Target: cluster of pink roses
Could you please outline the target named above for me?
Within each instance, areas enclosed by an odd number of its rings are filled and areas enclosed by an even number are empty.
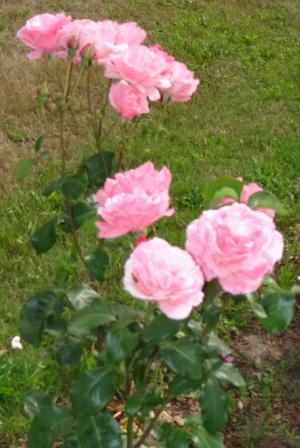
[[[186,251],[172,245],[157,237],[147,241],[144,236],[139,238],[139,242],[125,265],[124,286],[133,296],[145,300],[156,302],[161,311],[172,319],[184,319],[190,314],[193,308],[203,302],[203,282],[217,279],[225,291],[235,295],[253,292],[259,288],[265,275],[272,272],[275,263],[281,259],[283,251],[283,237],[277,230],[268,210],[252,210],[243,202],[261,187],[244,186],[240,203],[230,201],[217,209],[205,211],[187,227]],[[96,200],[99,204],[98,213],[102,219],[98,224],[100,231],[99,236],[103,238],[115,237],[131,232],[141,231],[162,217],[171,215],[169,191],[171,180],[171,172],[165,167],[158,172],[150,161],[137,168],[117,175],[112,179],[108,179],[103,187],[96,195]]]
[[[110,103],[125,120],[130,120],[138,116],[149,112],[149,101],[158,101],[163,95],[167,95],[174,101],[188,101],[196,90],[199,82],[185,64],[179,62],[169,55],[158,45],[148,47],[143,44],[147,33],[134,22],[124,23],[109,20],[95,21],[86,19],[74,20],[69,16],[61,13],[56,15],[48,14],[43,14],[32,17],[17,33],[17,37],[33,50],[28,55],[29,59],[38,59],[44,54],[51,54],[58,58],[67,58],[69,54],[72,54],[74,64],[80,63],[82,59],[87,57],[92,62],[105,68],[104,74],[107,78],[119,80],[119,82],[111,86],[109,97]]]

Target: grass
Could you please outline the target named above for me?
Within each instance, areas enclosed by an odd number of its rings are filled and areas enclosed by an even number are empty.
[[[286,261],[280,266],[278,274],[284,286],[291,284],[299,274],[297,263],[300,257],[297,219],[300,211],[300,147],[299,38],[300,8],[297,0],[231,0],[227,1],[171,0],[94,1],[66,0],[60,1],[42,0],[11,0],[0,5],[0,41],[2,49],[0,57],[0,72],[2,83],[0,94],[0,165],[3,173],[0,180],[1,199],[0,260],[1,283],[0,288],[0,349],[8,347],[10,338],[17,334],[18,314],[22,302],[39,288],[58,283],[70,283],[74,280],[77,267],[68,263],[69,252],[63,247],[55,246],[50,255],[36,256],[30,244],[30,236],[38,221],[46,220],[53,205],[40,196],[40,192],[57,170],[57,162],[46,166],[42,172],[22,185],[16,185],[12,174],[16,161],[23,157],[32,157],[34,140],[43,132],[43,125],[34,108],[35,89],[53,70],[46,61],[28,62],[25,57],[26,50],[15,39],[16,30],[32,15],[44,11],[64,10],[76,17],[84,16],[94,18],[112,17],[121,20],[137,20],[149,33],[149,42],[159,42],[168,50],[194,70],[201,81],[201,88],[189,104],[175,104],[169,108],[163,123],[157,114],[153,112],[151,130],[139,130],[137,143],[131,143],[129,163],[133,166],[151,158],[158,165],[167,164],[173,172],[172,196],[177,213],[175,217],[158,225],[158,232],[175,244],[184,244],[184,225],[199,215],[201,183],[209,177],[221,175],[243,176],[245,180],[258,182],[276,194],[287,206],[289,214],[277,222],[286,239]],[[73,374],[70,370],[68,378],[62,378],[60,370],[41,353],[37,353],[26,346],[22,353],[8,353],[0,355],[0,433],[5,433],[11,447],[15,447],[16,440],[24,435],[27,422],[20,412],[24,392],[34,387],[53,387],[53,393],[60,395]],[[70,130],[78,132],[73,158],[78,160],[87,139],[87,122],[70,123]],[[107,280],[107,295],[115,294],[116,274],[119,280],[125,255],[120,248],[114,272]],[[256,446],[246,437],[250,430],[245,429],[244,447]],[[228,328],[235,327],[236,323],[233,316]],[[264,437],[269,430],[266,425],[260,437]]]

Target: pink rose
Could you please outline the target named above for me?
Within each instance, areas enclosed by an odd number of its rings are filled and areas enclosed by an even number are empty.
[[[164,216],[171,216],[175,211],[169,208],[170,204],[169,189],[171,181],[171,172],[165,167],[158,171],[154,168],[153,163],[149,161],[135,169],[122,173],[117,173],[113,179],[107,179],[103,188],[98,191],[95,196],[95,200],[99,204],[98,215],[103,219],[97,223],[100,238],[112,238],[120,236],[130,232],[137,232],[144,229]]]
[[[167,53],[160,44],[154,44],[149,47],[152,51],[156,51],[155,52],[163,57],[167,63],[169,63],[175,61],[175,58]]]
[[[215,210],[206,211],[188,226],[186,247],[203,271],[207,281],[217,278],[224,290],[235,295],[249,293],[255,291],[260,287],[263,277],[267,274],[272,272],[275,263],[282,258],[283,250],[283,237],[276,229],[273,220],[265,214],[251,209],[244,204],[234,203],[234,204]]]
[[[159,89],[171,87],[171,83],[165,73],[168,67],[165,57],[157,52],[143,45],[132,45],[127,50],[112,58],[111,63],[106,65],[105,76],[114,79],[123,79],[134,86],[148,97],[151,101],[155,101],[159,99],[161,95]]]
[[[172,86],[164,90],[168,93],[173,101],[177,101],[184,102],[188,101],[196,90],[199,84],[199,80],[194,78],[194,73],[187,68],[185,64],[175,61],[170,63],[169,69],[170,73],[169,78]]]
[[[71,21],[71,17],[62,13],[54,15],[45,13],[45,14],[37,15],[28,20],[25,25],[17,33],[17,37],[26,45],[33,49],[27,56],[28,58],[32,60],[40,58],[43,54],[48,53],[54,54],[60,50],[57,40],[57,36],[60,29]]]
[[[167,76],[171,84],[171,86],[163,91],[166,93],[168,93],[173,101],[182,101],[180,102],[188,101],[196,90],[199,84],[199,80],[195,79],[192,71],[188,70],[185,64],[176,61],[174,57],[168,54],[158,43],[150,47],[151,49],[164,58],[168,65],[167,69],[164,75]]]
[[[134,22],[129,22],[127,23],[123,23],[118,25],[118,34],[116,43],[119,44],[124,44],[124,43],[129,45],[141,45],[144,41],[145,40],[147,35],[145,31]]]
[[[244,185],[240,196],[240,203],[248,204],[248,202],[251,196],[257,192],[264,190],[256,183],[251,183]],[[256,210],[260,211],[266,214],[272,218],[273,220],[275,216],[275,211],[271,209],[265,208],[257,208]],[[218,204],[220,206],[234,203],[235,201],[234,199],[229,197],[224,197],[226,198],[221,199]],[[236,178],[242,182],[244,180],[240,177]]]
[[[202,290],[204,282],[203,276],[200,269],[195,263],[190,255],[185,251],[177,247],[172,246],[164,240],[159,238],[154,238],[138,245],[134,250],[125,265],[125,275],[123,281],[125,289],[136,298],[156,302],[160,310],[169,318],[178,320],[187,318],[194,307],[200,305],[203,299],[203,294]]]
[[[118,26],[117,22],[106,20],[101,22],[97,22],[87,19],[80,20],[75,20],[62,28],[58,35],[58,42],[62,50],[64,50],[66,56],[69,49],[77,49],[74,59],[74,63],[78,63],[80,62],[85,51],[89,51],[91,59],[100,64],[107,62],[112,53],[116,53],[127,48],[127,44],[121,45],[116,44],[118,33]]]
[[[142,93],[134,87],[124,81],[120,81],[120,82],[111,86],[109,94],[109,99],[110,103],[119,114],[126,120],[131,120],[136,117],[149,112],[149,107],[147,97]]]

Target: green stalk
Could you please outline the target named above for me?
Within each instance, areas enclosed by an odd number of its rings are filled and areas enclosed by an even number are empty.
[[[167,398],[162,405],[155,411],[155,414],[153,418],[138,441],[134,446],[134,448],[138,448],[144,443],[154,427],[157,421],[164,409],[168,401]]]
[[[72,59],[70,59],[68,64],[67,69],[63,91],[63,101],[60,112],[60,143],[62,163],[61,168],[61,174],[64,178],[66,171],[66,150],[64,129],[65,127],[65,114],[67,107],[68,100],[70,92],[71,85],[71,81],[73,65]],[[69,216],[72,236],[76,250],[81,260],[84,261],[84,259],[78,236],[75,225],[72,213],[72,209],[70,200],[66,199],[65,203]]]

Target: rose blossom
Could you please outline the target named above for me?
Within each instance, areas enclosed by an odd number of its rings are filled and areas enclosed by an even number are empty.
[[[275,263],[282,258],[283,248],[283,237],[276,229],[273,220],[265,214],[251,209],[243,204],[236,203],[218,209],[205,211],[202,215],[188,226],[186,247],[203,271],[207,281],[217,278],[224,290],[235,295],[249,293],[257,290],[260,286],[264,276],[272,272]]]
[[[147,35],[145,31],[134,22],[125,22],[127,23],[118,24],[118,33],[117,37],[116,44],[128,44],[128,46],[133,45],[141,45],[144,41],[145,40]]]
[[[105,76],[114,79],[123,79],[134,86],[143,93],[145,93],[151,101],[155,101],[159,99],[161,95],[159,89],[171,87],[171,83],[166,74],[165,73],[168,67],[168,64],[164,56],[153,50],[143,45],[132,45],[127,50],[112,58],[111,63],[106,65]]]
[[[199,80],[195,79],[193,72],[188,69],[185,64],[181,63],[177,61],[173,61],[170,65],[169,69],[170,73],[170,77],[171,87],[164,90],[168,93],[173,101],[177,101],[184,102],[188,101],[196,90],[199,84]]]
[[[17,33],[17,37],[26,45],[33,49],[27,56],[28,58],[32,60],[40,58],[44,53],[52,53],[54,54],[60,50],[57,40],[57,36],[60,29],[71,21],[71,17],[62,13],[54,15],[46,13],[44,14],[34,16],[27,21],[25,25]]]
[[[62,50],[64,50],[66,56],[69,49],[76,49],[76,53],[74,59],[74,63],[78,63],[80,62],[85,51],[89,51],[91,59],[96,61],[99,64],[105,63],[109,58],[111,54],[123,50],[127,48],[127,44],[119,45],[116,44],[118,33],[118,23],[108,20],[97,22],[87,19],[83,19],[81,20],[75,20],[62,28],[58,34],[58,42]]]
[[[120,82],[111,86],[109,94],[109,99],[110,103],[122,117],[126,120],[131,120],[136,117],[149,112],[149,107],[147,97],[142,93],[134,87],[124,81],[120,81]]]
[[[123,235],[129,232],[136,232],[142,230],[164,216],[171,216],[175,211],[169,208],[170,204],[169,189],[171,181],[171,173],[168,168],[164,167],[159,171],[156,170],[152,162],[149,161],[135,169],[122,173],[117,173],[114,178],[106,180],[104,187],[96,193],[95,199],[99,206],[97,211],[102,220],[96,224],[100,231],[99,238],[112,238]]]
[[[154,51],[165,59],[166,62],[169,63],[175,61],[175,59],[172,55],[168,54],[160,44],[155,44],[148,47],[153,51]]]
[[[182,63],[175,60],[175,58],[167,53],[159,44],[152,45],[150,48],[163,58],[169,64],[165,73],[164,73],[168,78],[171,84],[169,88],[162,90],[166,93],[168,93],[173,101],[179,101],[183,102],[188,101],[196,90],[199,84],[199,80],[195,79],[193,72],[188,69],[185,64]]]
[[[123,281],[125,289],[136,298],[156,302],[159,308],[165,315],[171,319],[184,319],[188,317],[194,307],[200,305],[203,299],[203,294],[202,290],[204,282],[203,276],[200,269],[193,260],[189,253],[177,247],[172,246],[165,240],[158,238],[154,238],[138,245],[134,250],[125,265],[125,275]]]

